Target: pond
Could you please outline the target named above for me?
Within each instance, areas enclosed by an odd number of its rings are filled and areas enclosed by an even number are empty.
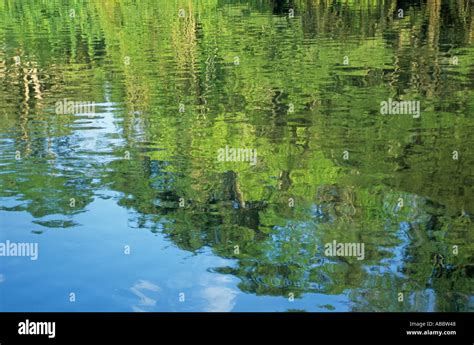
[[[0,0],[0,311],[474,311],[474,9],[469,0],[398,1],[394,0],[254,0],[34,1]]]

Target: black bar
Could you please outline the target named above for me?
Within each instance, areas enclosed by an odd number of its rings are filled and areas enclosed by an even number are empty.
[[[474,341],[474,313],[0,313],[0,345],[26,344],[30,345],[37,344],[169,344],[376,344],[427,344],[472,345]],[[55,322],[55,338],[49,338],[47,334],[37,335],[19,335],[19,324],[26,321],[33,322]],[[407,335],[407,331],[455,331],[457,335]],[[410,323],[421,323],[421,327],[410,325]]]

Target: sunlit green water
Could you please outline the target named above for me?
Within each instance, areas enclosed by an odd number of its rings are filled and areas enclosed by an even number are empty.
[[[0,0],[0,241],[39,243],[38,261],[23,257],[0,257],[0,310],[121,311],[472,311],[474,306],[474,152],[474,11],[470,1],[319,0],[271,1],[204,0],[196,1],[59,1]],[[420,101],[420,115],[381,115],[381,102],[390,100]],[[365,257],[327,257],[323,247],[330,242],[365,244]],[[256,149],[256,162],[220,162],[218,154],[224,147]],[[57,102],[96,102],[93,112],[76,109],[58,111]]]

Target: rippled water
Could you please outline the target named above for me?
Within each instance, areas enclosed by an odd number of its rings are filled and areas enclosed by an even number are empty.
[[[474,152],[474,11],[470,1],[319,0],[267,1],[210,0],[196,1],[38,1],[0,0],[0,242],[38,243],[38,258],[0,256],[0,311],[474,311]],[[381,101],[419,101],[420,114],[381,115]],[[325,246],[332,242],[364,244],[363,256],[329,256]],[[242,162],[220,160],[225,148],[249,149]],[[77,103],[71,108],[69,102],[95,102],[90,109]]]

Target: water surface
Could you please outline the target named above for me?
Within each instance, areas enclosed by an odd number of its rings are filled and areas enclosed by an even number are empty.
[[[470,1],[321,0],[267,1],[210,0],[146,1],[36,1],[0,0],[0,241],[38,243],[39,255],[36,262],[27,257],[0,257],[0,311],[474,311],[474,136],[474,12]],[[381,102],[391,99],[420,102],[420,116],[380,114]],[[365,244],[365,258],[325,256],[324,245],[332,242]],[[226,147],[257,150],[257,162],[219,162],[218,151]],[[81,107],[58,112],[57,102],[96,102],[93,111]]]

